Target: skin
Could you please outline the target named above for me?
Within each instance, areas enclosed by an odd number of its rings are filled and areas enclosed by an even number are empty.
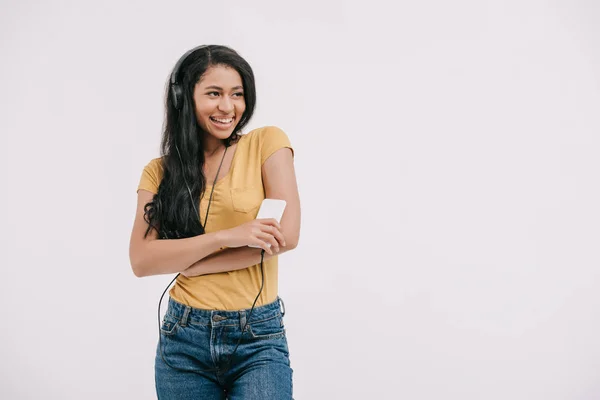
[[[195,112],[198,123],[207,134],[204,139],[205,155],[211,156],[224,147],[223,141],[230,136],[246,108],[243,92],[243,84],[240,74],[232,68],[224,66],[215,66],[208,69],[195,86],[194,91]],[[211,121],[209,117],[224,118],[234,118],[230,126],[220,126]]]
[[[152,200],[153,193],[142,189],[138,191],[137,209],[130,241],[130,260],[134,274],[138,277],[179,272],[186,276],[195,276],[203,274],[224,272],[247,268],[260,262],[262,249],[246,247],[251,244],[257,245],[265,250],[264,260],[295,248],[299,240],[300,224],[300,204],[292,153],[289,148],[282,148],[271,155],[261,167],[266,198],[285,199],[287,203],[280,225],[275,219],[254,220],[230,229],[213,232],[189,238],[172,240],[158,240],[157,232],[152,230],[147,237],[143,237],[148,225],[143,218],[145,204]],[[234,69],[224,66],[216,66],[208,69],[194,88],[195,113],[199,124],[207,134],[204,139],[206,159],[204,169],[205,176],[214,176],[225,150],[224,140],[230,136],[245,109],[241,77]],[[236,144],[227,151],[219,176],[225,176],[230,167]],[[234,119],[230,126],[219,126],[210,121],[211,117]]]

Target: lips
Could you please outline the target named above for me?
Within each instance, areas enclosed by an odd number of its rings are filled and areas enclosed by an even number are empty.
[[[210,119],[214,122],[224,124],[230,124],[236,118],[232,117],[215,117],[211,116]]]
[[[209,116],[210,123],[214,129],[225,132],[229,132],[234,126],[236,117],[219,117],[211,116],[210,118]]]

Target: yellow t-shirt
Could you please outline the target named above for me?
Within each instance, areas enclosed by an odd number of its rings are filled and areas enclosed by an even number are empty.
[[[260,205],[265,196],[262,180],[261,167],[268,157],[281,148],[287,147],[293,150],[286,134],[279,128],[271,126],[256,129],[242,136],[239,140],[227,175],[219,178],[215,186],[205,231],[208,233],[231,228],[252,220],[256,217]],[[234,310],[247,309],[251,307],[261,287],[260,263],[248,268],[227,272],[194,277],[178,276],[175,284],[170,291],[170,296],[178,302],[201,309]],[[257,306],[275,301],[278,295],[278,260],[276,256],[264,261],[264,285],[262,293],[257,302]],[[163,175],[163,167],[160,158],[155,158],[145,166],[138,187],[156,194]],[[209,176],[204,196],[200,200],[200,212],[203,224],[212,185]]]

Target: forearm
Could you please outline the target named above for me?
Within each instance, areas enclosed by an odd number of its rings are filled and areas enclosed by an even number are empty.
[[[260,263],[261,259],[261,249],[244,246],[237,248],[229,248],[209,255],[198,261],[181,273],[188,277],[200,275],[232,271],[248,268],[253,265]],[[264,261],[293,249],[290,246],[286,247],[280,247],[280,251],[270,256],[266,251],[264,254]]]
[[[152,240],[146,243],[143,249],[137,252],[138,257],[131,260],[134,272],[138,277],[182,272],[198,261],[220,249],[224,245],[222,235],[218,232],[213,232],[189,238],[179,239],[160,239]]]

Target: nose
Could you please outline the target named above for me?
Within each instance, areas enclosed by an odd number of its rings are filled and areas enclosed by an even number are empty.
[[[222,96],[218,107],[220,111],[227,114],[231,113],[234,109],[234,105],[230,98],[227,96]]]

